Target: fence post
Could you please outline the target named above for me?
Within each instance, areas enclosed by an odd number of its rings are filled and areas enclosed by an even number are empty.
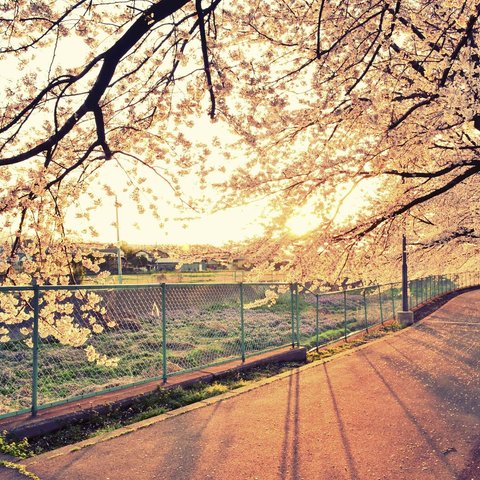
[[[379,301],[380,313],[380,317],[382,325],[384,324],[383,311],[382,298],[381,289],[380,285],[377,285],[378,290],[379,294]]]
[[[167,336],[166,313],[166,299],[167,291],[166,284],[162,282],[162,365],[163,371],[162,375],[164,384],[167,382]]]
[[[364,305],[364,309],[365,325],[366,333],[368,333],[368,317],[367,310],[366,293],[366,289],[364,289],[363,294]]]
[[[241,333],[241,354],[242,362],[245,362],[245,338],[244,317],[244,294],[243,283],[240,283],[240,311]]]
[[[294,285],[290,283],[291,301],[291,324],[292,344],[292,348],[295,348],[295,315],[294,294]]]
[[[319,344],[319,296],[320,295],[316,294],[316,349],[318,352]]]
[[[296,318],[296,328],[297,332],[296,337],[297,348],[299,348],[300,344],[300,326],[299,305],[299,298],[298,287],[298,283],[296,283],[295,286],[295,298]]]
[[[344,317],[344,340],[347,341],[347,297],[345,288],[343,291],[343,297]]]
[[[38,407],[38,366],[39,344],[39,299],[40,295],[38,283],[34,278],[33,283],[34,294],[33,301],[33,338],[32,367],[32,390],[31,413],[33,418],[37,415]]]

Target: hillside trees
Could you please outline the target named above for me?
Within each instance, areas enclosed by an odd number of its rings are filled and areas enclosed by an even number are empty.
[[[406,229],[415,244],[462,238],[463,232],[473,241],[477,235],[476,218],[466,215],[472,205],[469,192],[477,191],[480,165],[477,155],[480,120],[478,109],[478,1],[401,0],[258,2],[163,0],[159,1],[95,2],[86,0],[21,2],[13,0],[4,2],[0,22],[2,34],[1,60],[14,72],[2,95],[0,175],[5,186],[0,199],[0,209],[7,228],[15,232],[13,245],[5,243],[3,251],[10,255],[35,231],[37,254],[42,260],[25,273],[58,282],[65,256],[72,255],[64,230],[64,209],[81,195],[108,162],[118,162],[128,175],[139,179],[131,194],[140,203],[141,165],[180,195],[178,178],[194,170],[204,188],[213,167],[209,157],[212,145],[194,144],[184,132],[202,115],[229,127],[238,139],[235,150],[228,152],[222,207],[267,196],[273,200],[275,245],[256,250],[257,264],[265,265],[267,253],[277,253],[276,262],[287,257],[297,265],[296,277],[338,271],[348,264],[363,265],[393,249],[398,235]],[[333,219],[340,198],[357,183],[372,191],[371,202],[342,224]],[[316,213],[320,227],[294,243],[281,227],[303,207]],[[446,224],[433,208],[444,197],[443,207],[466,219],[461,225]],[[245,160],[237,171],[229,167],[236,155]],[[151,193],[151,204],[139,207],[155,210],[156,195]],[[447,198],[461,198],[466,201],[456,205]],[[6,266],[13,282],[16,273]],[[108,178],[104,189],[111,194]]]

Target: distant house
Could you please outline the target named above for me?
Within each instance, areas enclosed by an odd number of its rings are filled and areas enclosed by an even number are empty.
[[[188,263],[183,263],[181,260],[168,258],[161,259],[157,259],[154,264],[154,271],[173,271],[178,269],[178,271],[183,273],[196,272],[202,272],[206,271],[206,261],[199,261]]]
[[[180,268],[181,273],[182,272],[202,272],[206,270],[206,261],[199,261],[201,262],[196,261],[198,262],[186,263],[182,264]]]
[[[106,248],[100,249],[97,251],[100,253],[105,257],[114,256],[116,257],[118,255],[118,251],[117,247],[110,247]],[[125,254],[121,248],[120,249],[120,254],[121,258],[125,258]]]
[[[157,258],[153,264],[153,270],[156,271],[174,271],[180,262],[179,260],[168,258]]]
[[[225,264],[217,260],[211,259],[209,260],[205,260],[202,262],[204,265],[206,270],[211,270],[215,271],[220,270],[224,270],[228,267]]]
[[[129,257],[130,262],[132,265],[134,272],[146,272],[154,270],[154,258],[152,254],[144,250],[140,250],[131,254]]]
[[[234,258],[232,262],[232,268],[238,270],[248,270],[251,268],[248,264],[247,260],[244,258]]]
[[[118,251],[117,247],[107,247],[109,248],[98,249],[98,251],[102,256],[105,262],[100,265],[102,269],[110,271],[112,273],[116,273],[118,269]],[[120,257],[122,261],[122,265],[124,265],[125,254],[120,248]]]
[[[134,257],[139,260],[142,259],[148,263],[152,262],[154,258],[153,255],[148,252],[144,250],[139,250],[133,254]]]
[[[169,254],[161,250],[158,250],[156,249],[152,251],[152,254],[154,258],[169,258]]]

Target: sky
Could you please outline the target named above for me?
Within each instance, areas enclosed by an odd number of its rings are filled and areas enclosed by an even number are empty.
[[[135,202],[130,198],[129,189],[125,189],[127,181],[120,169],[113,166],[103,171],[100,181],[107,179],[118,200],[119,231],[120,241],[135,245],[160,245],[171,244],[178,245],[207,244],[215,246],[222,246],[229,242],[235,242],[262,235],[262,222],[268,214],[269,205],[267,199],[213,213],[200,214],[194,211],[182,211],[180,203],[166,185],[161,185],[156,178],[149,177],[146,183],[157,183],[155,192],[159,197],[157,205],[161,217],[158,221],[147,208],[144,214],[139,214]],[[83,241],[93,241],[115,244],[117,239],[115,198],[102,193],[102,187],[98,184],[91,187],[90,195],[101,199],[102,204],[91,211],[89,221],[77,218],[78,209],[73,204],[67,215],[65,224]],[[286,223],[293,235],[303,235],[318,226],[318,219],[314,212],[306,208]],[[365,187],[354,190],[340,209],[336,217],[336,222],[340,222],[366,204]],[[195,178],[184,184],[185,193],[195,188]],[[98,232],[98,237],[92,238],[88,231],[89,224]],[[151,201],[145,197],[143,202],[146,206]]]
[[[139,215],[135,205],[126,194],[119,194],[117,202],[122,205],[118,208],[120,240],[132,244],[138,245],[173,244],[177,245],[200,244],[208,244],[216,246],[221,246],[230,241],[238,241],[261,234],[262,230],[258,222],[261,206],[255,204],[231,209],[211,214],[199,215],[193,212],[191,217],[187,219],[179,218],[180,212],[172,206],[160,206],[160,211],[171,219],[164,226],[160,226],[158,221],[149,212]],[[94,240],[104,243],[116,243],[115,202],[113,198],[107,196],[103,201],[103,205],[97,208],[91,215],[91,223],[100,235]],[[86,222],[79,224],[74,211],[67,217],[67,228],[74,228],[78,231],[87,226]],[[83,240],[90,240],[85,235],[81,235]]]
[[[181,212],[178,201],[166,185],[161,185],[157,178],[147,177],[159,199],[157,204],[161,219],[157,221],[148,209],[144,215],[139,214],[135,203],[125,191],[127,180],[119,168],[109,167],[102,169],[100,180],[109,184],[116,195],[121,206],[118,208],[120,240],[132,244],[140,245],[173,244],[181,245],[192,244],[208,244],[219,246],[231,241],[240,241],[262,234],[261,220],[263,214],[267,214],[267,201],[261,201],[211,214],[199,214],[195,212]],[[117,242],[115,199],[103,193],[103,188],[98,184],[92,186],[87,201],[100,200],[101,205],[91,212],[89,222],[78,218],[78,212],[73,204],[66,215],[66,228],[72,231],[72,235],[84,241],[98,241],[104,243],[113,243]],[[228,131],[218,131],[219,123],[213,128],[208,122],[200,120],[191,133],[191,138],[209,144],[214,134],[228,141]],[[81,44],[74,39],[63,39],[57,53],[57,58],[64,66],[68,63],[76,64],[80,61],[79,55],[71,56],[71,51],[81,52]],[[314,212],[303,212],[289,222],[292,233],[302,235],[317,225]],[[362,204],[362,192],[356,191],[338,214],[339,221],[349,215],[354,207]],[[41,72],[39,80],[46,74],[45,67],[49,62],[48,52],[39,52],[36,62]],[[193,177],[182,185],[186,193],[198,190]],[[89,225],[93,226],[98,233],[98,237],[92,238],[88,230]],[[4,72],[0,72],[0,83],[9,81]],[[151,199],[144,199],[143,203],[147,206]],[[11,67],[10,72],[17,70]],[[171,220],[165,222],[166,217]]]

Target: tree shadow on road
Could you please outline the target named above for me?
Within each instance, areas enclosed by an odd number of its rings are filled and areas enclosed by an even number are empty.
[[[457,471],[456,470],[444,455],[440,446],[432,437],[417,419],[404,401],[402,400],[397,392],[380,371],[368,357],[364,350],[360,352],[360,354],[369,365],[394,399],[401,408],[408,419],[413,425],[429,446],[438,459],[440,460],[451,474],[454,479]]]
[[[458,366],[451,372],[447,374],[446,371],[442,371],[441,380],[432,373],[424,369],[421,363],[408,356],[393,342],[388,342],[390,347],[398,353],[399,357],[394,361],[391,356],[382,356],[383,360],[392,366],[395,371],[402,369],[408,370],[409,375],[417,380],[435,394],[439,398],[450,403],[454,404],[457,409],[459,408],[465,413],[469,414],[473,412],[479,413],[478,392],[478,370],[474,370],[468,383],[468,389],[464,382],[459,384],[458,368],[464,368]],[[456,361],[462,362],[461,358],[458,358],[454,355],[450,355],[451,360],[450,367],[455,368],[451,365]],[[425,345],[427,351],[431,349],[429,345]],[[440,348],[439,353],[444,353]],[[410,336],[409,340],[413,340]],[[466,373],[463,369],[462,373]]]
[[[480,435],[471,451],[469,457],[467,460],[466,467],[462,470],[456,480],[471,480],[480,478]]]
[[[452,339],[447,339],[432,328],[421,328],[422,333],[432,337],[436,340],[441,342],[441,346],[433,341],[424,340],[410,335],[402,337],[402,340],[416,346],[422,347],[426,350],[433,350],[441,356],[447,356],[456,361],[461,361],[466,366],[475,370],[478,370],[478,359],[465,355],[465,352],[471,348],[473,344],[467,346],[465,342],[455,341]],[[404,356],[404,354],[397,348],[393,346],[395,342],[388,341],[389,345],[391,346]],[[472,341],[472,335],[465,335],[464,339],[468,342]]]
[[[338,406],[338,402],[335,393],[328,370],[326,363],[324,363],[323,368],[327,383],[328,388],[337,422],[339,431],[344,449],[345,458],[348,466],[349,474],[352,480],[355,480],[359,478],[358,470],[347,433],[347,429]]]
[[[290,477],[293,480],[299,478],[299,438],[300,396],[299,380],[300,376],[298,372],[289,377],[288,387],[287,402],[284,424],[284,436],[282,446],[281,462],[279,468],[279,479],[284,480]]]

